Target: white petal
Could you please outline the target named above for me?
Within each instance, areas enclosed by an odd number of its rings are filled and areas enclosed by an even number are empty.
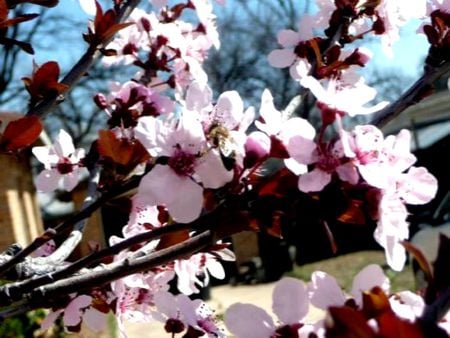
[[[225,271],[221,263],[214,258],[209,258],[206,263],[206,267],[211,275],[217,279],[221,279],[220,280],[225,278]]]
[[[238,303],[229,307],[226,312],[224,322],[229,331],[237,338],[270,338],[275,328],[272,318],[263,309],[251,304],[246,304]]]
[[[59,159],[57,155],[56,155],[51,151],[50,147],[45,146],[41,146],[39,147],[34,147],[32,148],[32,152],[39,161],[45,165],[46,169],[50,169],[50,164],[52,164],[57,163]]]
[[[59,133],[56,138],[55,142],[53,146],[56,153],[60,158],[65,157],[69,157],[75,150],[73,143],[72,138],[67,132],[61,129]]]
[[[79,0],[80,5],[84,12],[88,14],[89,15],[94,16],[96,13],[96,9],[95,0]]]
[[[305,286],[302,281],[292,278],[284,278],[277,282],[274,289],[272,298],[273,302],[272,308],[274,313],[277,315],[279,320],[284,324],[293,324],[298,323],[308,314],[309,304],[308,295]]]

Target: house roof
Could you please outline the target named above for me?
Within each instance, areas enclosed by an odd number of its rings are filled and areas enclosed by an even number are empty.
[[[415,105],[410,107],[404,112],[385,126],[382,131],[386,134],[396,133],[402,129],[409,129],[413,132],[414,140],[413,148],[417,149],[427,147],[431,145],[450,134],[450,93],[445,90],[428,97],[422,101]]]

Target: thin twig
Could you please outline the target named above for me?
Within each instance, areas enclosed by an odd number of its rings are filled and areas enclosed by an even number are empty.
[[[69,90],[76,84],[77,84],[93,65],[102,55],[99,46],[93,45],[89,45],[87,50],[62,80],[61,83],[67,85]],[[59,101],[59,95],[54,95],[40,103],[27,112],[27,115],[35,115],[44,118],[55,104]],[[120,23],[126,20],[134,8],[138,5],[141,0],[129,0],[124,2],[117,16],[117,23]],[[103,42],[101,46],[106,46],[110,41],[111,39]]]

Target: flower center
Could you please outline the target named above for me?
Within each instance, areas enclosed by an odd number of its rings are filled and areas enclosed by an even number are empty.
[[[174,170],[177,175],[182,176],[191,176],[194,172],[196,157],[196,155],[184,152],[178,144],[175,151],[168,161],[168,165]]]
[[[56,167],[57,171],[61,174],[67,174],[72,172],[73,170],[74,164],[70,162],[70,160],[66,158],[62,158],[59,163],[57,163]]]

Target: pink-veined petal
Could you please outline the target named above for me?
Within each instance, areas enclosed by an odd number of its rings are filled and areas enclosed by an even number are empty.
[[[277,316],[280,321],[284,324],[293,324],[298,323],[307,315],[309,308],[308,294],[305,286],[301,280],[287,277],[280,280],[276,285],[273,292],[272,301],[273,299],[272,307],[273,311]]]
[[[229,331],[237,338],[270,338],[274,331],[275,327],[272,318],[262,309],[254,305],[250,304],[237,303],[229,307],[226,312],[224,322]]]
[[[404,201],[409,204],[424,204],[430,201],[437,194],[438,183],[436,179],[433,175],[429,173],[427,169],[423,167],[411,167],[407,173],[403,175],[400,184],[399,190]]]
[[[220,124],[231,130],[238,126],[239,122],[242,120],[244,112],[244,104],[240,96],[237,91],[226,91],[219,96],[217,103],[215,107],[215,112],[216,118]]]

